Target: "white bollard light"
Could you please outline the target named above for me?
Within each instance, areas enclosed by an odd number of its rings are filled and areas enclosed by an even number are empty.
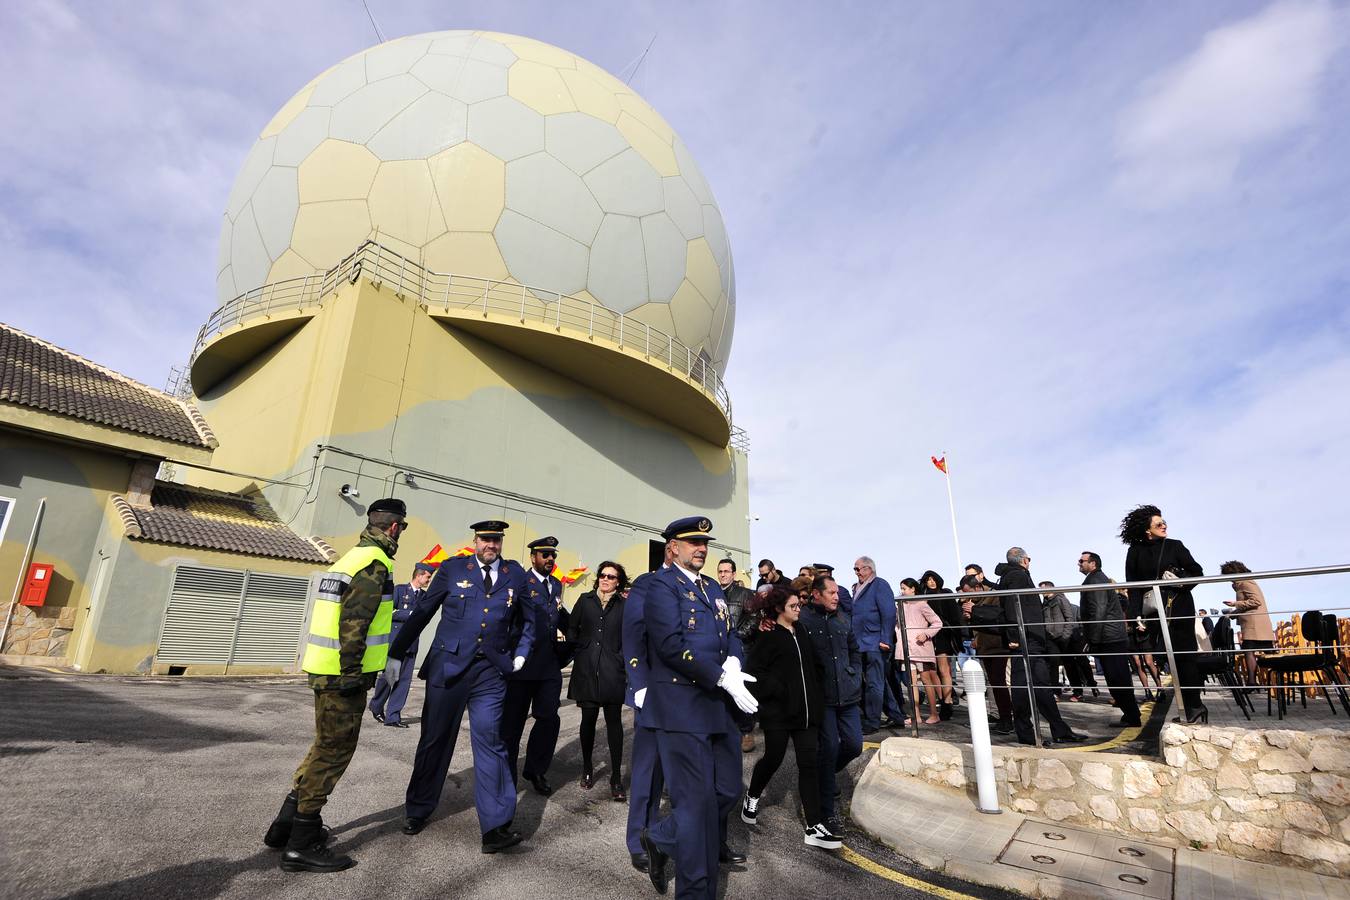
[[[1002,814],[998,802],[986,701],[986,680],[982,666],[976,658],[969,658],[961,668],[961,672],[967,707],[969,711],[973,753],[978,792],[978,811],[988,814]]]

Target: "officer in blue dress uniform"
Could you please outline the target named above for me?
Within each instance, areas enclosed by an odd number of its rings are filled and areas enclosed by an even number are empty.
[[[706,560],[712,524],[707,518],[696,516],[674,521],[663,534],[671,549],[672,565],[653,574],[644,587],[643,612],[648,652],[648,689],[642,704],[643,724],[654,731],[661,766],[673,810],[641,832],[641,843],[649,858],[648,874],[657,891],[664,894],[668,885],[667,860],[674,857],[677,898],[716,898],[719,859],[739,862],[726,845],[726,821],[743,792],[741,738],[733,710],[752,715],[759,706],[745,684],[755,679],[742,673],[742,650],[718,582],[699,573]]]
[[[569,613],[563,606],[562,584],[552,573],[555,567],[558,538],[546,535],[528,544],[531,565],[523,598],[527,614],[533,618],[535,639],[533,649],[522,669],[508,677],[504,706],[502,730],[509,758],[513,783],[517,783],[521,739],[527,719],[533,711],[534,722],[527,744],[523,775],[540,795],[549,796],[554,792],[546,777],[554,755],[560,730],[559,708],[562,685],[561,669],[568,663],[568,645],[557,636],[567,632]]]
[[[507,676],[523,667],[536,638],[533,617],[525,614],[526,573],[519,563],[500,557],[506,522],[491,520],[474,523],[474,555],[449,559],[440,565],[426,594],[391,645],[390,657],[399,660],[439,608],[441,616],[433,643],[418,675],[427,682],[420,737],[406,797],[404,834],[422,832],[439,801],[466,706],[469,714],[475,777],[475,797],[484,853],[494,853],[519,843],[522,835],[509,829],[515,812],[516,794],[500,729]],[[385,678],[398,678],[399,665],[389,665]]]
[[[387,726],[402,728],[408,727],[401,719],[401,712],[406,702],[414,669],[409,663],[414,662],[420,645],[413,640],[405,657],[399,660],[400,672],[396,682],[391,686],[390,680],[382,678],[376,685],[368,706],[373,718]],[[414,572],[410,583],[395,587],[393,598],[394,605],[392,622],[391,639],[396,636],[425,592],[437,567],[427,563],[419,562],[414,565]]]
[[[641,832],[652,824],[664,786],[654,731],[645,726],[642,710],[647,692],[648,674],[647,647],[644,614],[646,584],[656,573],[648,572],[638,577],[631,586],[625,603],[622,627],[622,649],[626,663],[627,685],[626,704],[634,709],[634,731],[631,754],[631,785],[627,823],[626,842],[632,864],[638,871],[648,872],[649,858],[641,844]],[[672,562],[671,544],[667,541],[662,568],[668,568]]]

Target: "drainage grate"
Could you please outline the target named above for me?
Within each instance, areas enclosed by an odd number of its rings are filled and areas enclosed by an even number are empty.
[[[1164,899],[1171,898],[1175,855],[1171,848],[1056,824],[1025,820],[999,857],[999,863],[1101,888],[1109,892]]]

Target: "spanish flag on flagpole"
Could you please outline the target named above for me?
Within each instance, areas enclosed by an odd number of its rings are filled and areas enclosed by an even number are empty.
[[[947,490],[957,567],[957,571],[961,570],[963,566],[958,534],[951,480],[945,450],[941,457],[929,455],[931,462],[944,476],[944,480]]]
[[[934,466],[945,475],[948,474],[945,455],[941,458],[934,456],[929,456]]]
[[[443,549],[442,545],[437,543],[420,562],[433,566],[438,566],[452,555]],[[466,546],[457,551],[453,555],[455,557],[461,557],[471,555],[473,551],[471,546]]]

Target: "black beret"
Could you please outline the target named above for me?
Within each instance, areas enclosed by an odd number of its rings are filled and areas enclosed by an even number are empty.
[[[370,504],[367,510],[367,515],[382,512],[392,513],[406,518],[407,514],[406,504],[403,500],[396,498],[385,498],[374,501]]]

